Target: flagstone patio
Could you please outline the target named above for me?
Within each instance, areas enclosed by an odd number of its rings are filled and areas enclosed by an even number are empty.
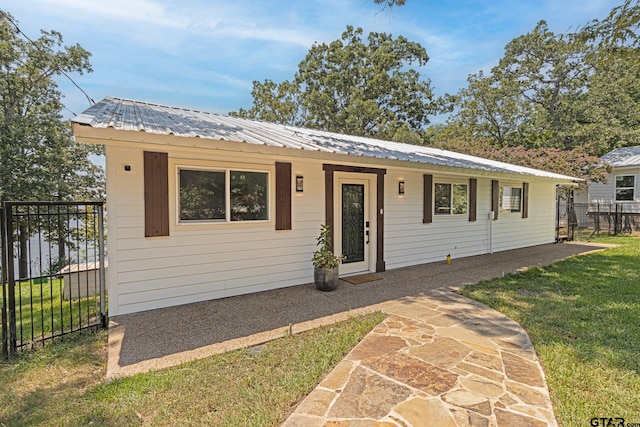
[[[285,427],[300,426],[352,427],[367,426],[557,426],[542,370],[528,336],[517,323],[498,312],[449,290],[439,289],[427,292],[424,296],[410,297],[395,301],[384,309],[390,316],[371,332],[306,398],[284,424]]]

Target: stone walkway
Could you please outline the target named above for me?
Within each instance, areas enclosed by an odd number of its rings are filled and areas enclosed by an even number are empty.
[[[387,426],[557,426],[542,370],[528,336],[517,323],[494,310],[447,290],[441,289],[427,292],[425,296],[408,297],[394,301],[383,308],[389,317],[366,336],[306,398],[284,424],[285,427],[300,426],[352,427]]]

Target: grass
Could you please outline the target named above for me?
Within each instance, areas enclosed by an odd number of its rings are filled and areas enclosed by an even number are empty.
[[[76,330],[90,326],[99,322],[99,297],[93,296],[76,299],[66,300],[62,298],[62,292],[64,281],[60,279],[39,280],[17,282],[15,286],[16,304],[16,325],[18,346],[26,345],[58,335],[64,331]]]
[[[384,318],[380,312],[330,326],[269,342],[257,355],[245,350],[214,356],[161,371],[138,375],[104,384],[107,331],[70,336],[35,352],[26,352],[10,362],[0,362],[0,426],[69,425],[119,426],[124,425],[247,425],[268,426],[280,424],[296,405],[366,333]],[[630,236],[598,237],[599,242],[622,245],[602,252],[568,259],[544,268],[537,268],[467,287],[462,291],[465,295],[491,306],[520,322],[531,337],[544,369],[558,421],[564,426],[590,425],[591,418],[624,418],[629,423],[640,422],[640,356],[640,238]]]
[[[640,422],[640,406],[637,401],[640,394],[640,238],[636,236],[618,236],[593,239],[600,242],[621,244],[621,246],[596,253],[568,259],[543,268],[538,268],[469,286],[463,290],[463,295],[489,305],[520,323],[530,336],[544,369],[557,419],[562,426],[588,425],[593,417],[625,418],[626,422]]]
[[[106,368],[106,331],[81,333],[33,352],[27,352],[11,362],[0,362],[0,426],[57,426],[186,425],[271,426],[281,423],[305,395],[374,327],[384,319],[384,315],[378,312],[292,336],[287,336],[268,343],[255,355],[245,349],[211,357],[167,369],[104,383]]]

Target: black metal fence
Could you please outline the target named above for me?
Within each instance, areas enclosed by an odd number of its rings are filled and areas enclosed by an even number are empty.
[[[600,234],[613,235],[623,233],[629,234],[640,231],[640,206],[622,203],[575,203],[570,196],[566,199],[559,196],[557,204],[556,238],[558,241],[565,240],[584,240]]]
[[[106,276],[107,264],[105,259],[103,202],[5,202],[0,208],[2,271],[2,345],[4,358],[23,349],[42,345],[66,334],[90,328],[106,327],[107,321],[106,302]]]

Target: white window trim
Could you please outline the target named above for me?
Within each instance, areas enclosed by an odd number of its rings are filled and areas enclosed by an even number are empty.
[[[434,181],[433,188],[433,213],[434,217],[458,217],[470,214],[469,213],[469,184],[461,182],[452,182]],[[438,213],[436,209],[436,184],[445,185],[450,185],[450,198],[449,213]],[[453,210],[454,202],[454,198],[453,187],[456,185],[462,185],[466,186],[466,212],[462,213],[454,213]]]
[[[175,164],[175,204],[176,226],[193,226],[206,225],[231,224],[235,225],[242,224],[254,224],[267,223],[271,221],[271,195],[272,191],[271,172],[267,170],[263,170],[240,167],[213,167],[193,165],[187,165]],[[186,170],[212,172],[225,172],[225,220],[180,220],[180,170]],[[239,221],[231,221],[230,196],[230,170],[236,171],[262,173],[267,175],[267,219],[261,220]]]
[[[500,185],[499,188],[500,199],[499,202],[499,212],[502,214],[521,214],[523,209],[523,187],[518,185]],[[519,189],[520,191],[519,205],[518,210],[504,209],[504,188],[515,189]]]
[[[614,180],[614,202],[619,203],[635,203],[637,196],[636,190],[637,182],[637,176],[634,174],[621,174],[619,175],[615,175]],[[617,200],[617,189],[628,189],[633,188],[633,193],[632,200]],[[617,187],[617,177],[626,177],[631,175],[634,179],[634,183],[633,187],[621,187]]]

